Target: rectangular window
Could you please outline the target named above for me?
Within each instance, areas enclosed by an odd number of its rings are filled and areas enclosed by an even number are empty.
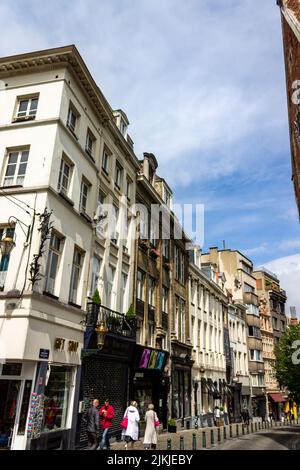
[[[0,291],[4,291],[7,274],[9,263],[10,258],[10,254],[2,254],[2,257],[0,251]],[[3,227],[5,228],[0,228],[0,240],[4,239],[6,237],[12,238],[14,241],[15,235],[14,236],[15,231],[15,227]]]
[[[25,98],[27,97],[21,98],[20,97],[18,101],[17,114],[17,118],[30,119],[35,119],[37,111],[38,103],[38,96],[34,96],[36,97]]]
[[[244,292],[248,292],[255,293],[255,288],[252,286],[246,283],[244,283]]]
[[[71,165],[64,159],[66,158],[62,158],[60,167],[59,176],[58,187],[58,191],[60,191],[67,195],[68,193],[71,177],[72,170]]]
[[[262,361],[262,357],[261,352],[260,350],[254,350],[250,349],[250,360],[252,361],[256,361],[260,362]]]
[[[69,109],[67,121],[67,126],[71,131],[74,135],[75,134],[78,120],[79,115],[75,109],[71,106],[70,105]]]
[[[119,189],[121,188],[122,180],[123,169],[119,163],[117,162],[116,161],[115,176],[115,186]]]
[[[52,232],[50,242],[48,258],[46,272],[45,278],[46,277],[45,291],[53,295],[55,291],[55,283],[61,257],[63,241],[64,240],[54,232]]]
[[[92,296],[98,287],[99,275],[100,277],[101,262],[99,258],[95,256],[93,257],[92,270],[91,289],[91,290]]]
[[[164,313],[168,313],[169,311],[169,290],[168,288],[163,286],[162,289],[162,310]]]
[[[254,326],[250,326],[248,327],[249,329],[249,336],[258,338],[262,338],[261,337],[260,329],[258,327]]]
[[[46,385],[44,395],[44,416],[42,430],[42,432],[47,432],[56,430],[66,428],[68,412],[70,390],[72,389],[73,368],[68,366],[57,366],[48,364],[48,371],[49,377]]]
[[[78,293],[78,289],[79,285],[82,266],[84,255],[83,253],[76,248],[75,248],[74,252],[72,268],[71,277],[71,281],[69,299],[70,302],[75,304],[77,303]]]
[[[137,273],[137,299],[144,301],[145,299],[144,287],[145,279],[145,275],[142,271],[138,270]]]
[[[249,273],[247,274],[252,274],[252,267],[246,263],[242,261],[241,263],[242,269],[243,271]]]
[[[115,308],[115,299],[113,295],[113,291],[115,278],[116,269],[113,266],[109,265],[107,269],[107,277],[106,296],[106,307],[111,308],[111,309]]]
[[[121,275],[121,283],[120,302],[120,313],[126,313],[124,312],[125,306],[125,299],[127,283],[128,278],[127,274],[123,273]]]
[[[179,280],[179,251],[176,245],[174,248],[174,263],[175,279]]]
[[[81,184],[80,199],[80,212],[86,213],[87,209],[88,197],[89,190],[89,186],[87,182],[83,179]]]
[[[102,169],[107,176],[109,173],[109,167],[110,157],[111,153],[109,152],[107,148],[104,148],[102,158]]]
[[[170,258],[169,251],[169,240],[167,239],[163,239],[162,242],[162,247],[164,259],[167,261],[169,261],[169,256]]]
[[[94,148],[95,143],[96,139],[95,138],[89,129],[87,132],[86,141],[85,150],[88,155],[93,158]]]
[[[252,304],[245,304],[247,308],[247,314],[252,314],[258,316],[259,316],[259,311],[258,307]]]
[[[132,182],[127,176],[126,183],[126,196],[128,201],[130,201],[132,196]]]
[[[7,166],[5,174],[3,186],[7,187],[10,186],[22,186],[25,178],[28,160],[29,154],[29,150],[20,150],[14,151],[9,152],[8,157]]]
[[[148,305],[152,306],[153,308],[155,305],[155,290],[156,282],[154,278],[150,277],[149,276],[148,287]]]

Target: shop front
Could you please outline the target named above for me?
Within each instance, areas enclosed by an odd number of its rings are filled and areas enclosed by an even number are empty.
[[[171,358],[172,362],[172,401],[171,418],[176,419],[180,424],[182,428],[185,427],[189,429],[192,425],[192,411],[191,407],[192,401],[192,392],[191,388],[192,384],[192,371],[193,361],[191,357],[191,352],[190,348],[180,344],[180,345],[173,342],[172,347],[172,354]]]
[[[167,428],[168,413],[171,411],[168,408],[169,376],[165,373],[165,369],[169,356],[168,352],[137,345],[135,349],[130,384],[130,400],[137,401],[142,423],[149,404],[153,404],[163,428]]]
[[[257,387],[253,387],[252,390],[251,402],[252,404],[252,414],[251,412],[253,418],[261,418],[263,422],[264,421],[265,421],[267,415],[266,400],[266,396],[262,391],[261,389]]]
[[[273,416],[271,417],[276,420],[280,420],[282,416],[285,405],[287,401],[287,397],[286,397],[280,392],[276,392],[272,393],[268,393],[268,398],[269,416]]]

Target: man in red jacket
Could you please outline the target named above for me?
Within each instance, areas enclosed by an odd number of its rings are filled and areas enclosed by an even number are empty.
[[[108,451],[110,448],[110,444],[108,434],[109,428],[111,427],[113,416],[114,418],[114,409],[109,403],[109,399],[106,399],[104,404],[101,408],[99,412],[100,421],[102,430],[103,430],[102,439],[100,445],[100,449],[104,449],[105,444]]]

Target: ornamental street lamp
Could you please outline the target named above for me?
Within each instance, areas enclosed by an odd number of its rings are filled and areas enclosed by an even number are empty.
[[[15,246],[15,242],[13,236],[8,232],[7,231],[5,235],[0,241],[0,249],[2,256],[6,256],[10,255],[11,252]]]
[[[16,245],[15,240],[15,236],[14,232],[15,226],[18,222],[26,238],[26,243],[28,243],[29,238],[31,229],[31,225],[28,225],[23,222],[16,217],[14,216],[10,216],[8,222],[8,227],[5,232],[5,234],[1,240],[0,241],[0,250],[2,255],[9,255],[13,249]],[[24,228],[25,226],[27,229],[27,233]]]
[[[95,329],[97,336],[97,346],[100,350],[104,347],[105,339],[107,332],[106,325],[105,327],[105,323],[102,319],[97,326],[97,328]]]

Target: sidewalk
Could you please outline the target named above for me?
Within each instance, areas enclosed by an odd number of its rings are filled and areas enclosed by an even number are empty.
[[[238,438],[249,433],[251,434],[251,428],[255,434],[255,432],[266,429],[285,427],[291,424],[287,422],[283,423],[279,422],[267,423],[256,423],[248,426],[244,426],[240,423],[219,427],[211,427],[188,430],[177,431],[177,433],[160,433],[158,436],[157,450],[168,450],[168,440],[171,441],[171,450],[182,450],[180,449],[190,450],[213,449],[226,440]],[[124,441],[118,441],[116,442],[111,442],[111,450],[124,450]],[[134,449],[139,450],[144,450],[143,439],[142,437],[140,440],[135,443]],[[128,447],[130,451],[130,444]]]

